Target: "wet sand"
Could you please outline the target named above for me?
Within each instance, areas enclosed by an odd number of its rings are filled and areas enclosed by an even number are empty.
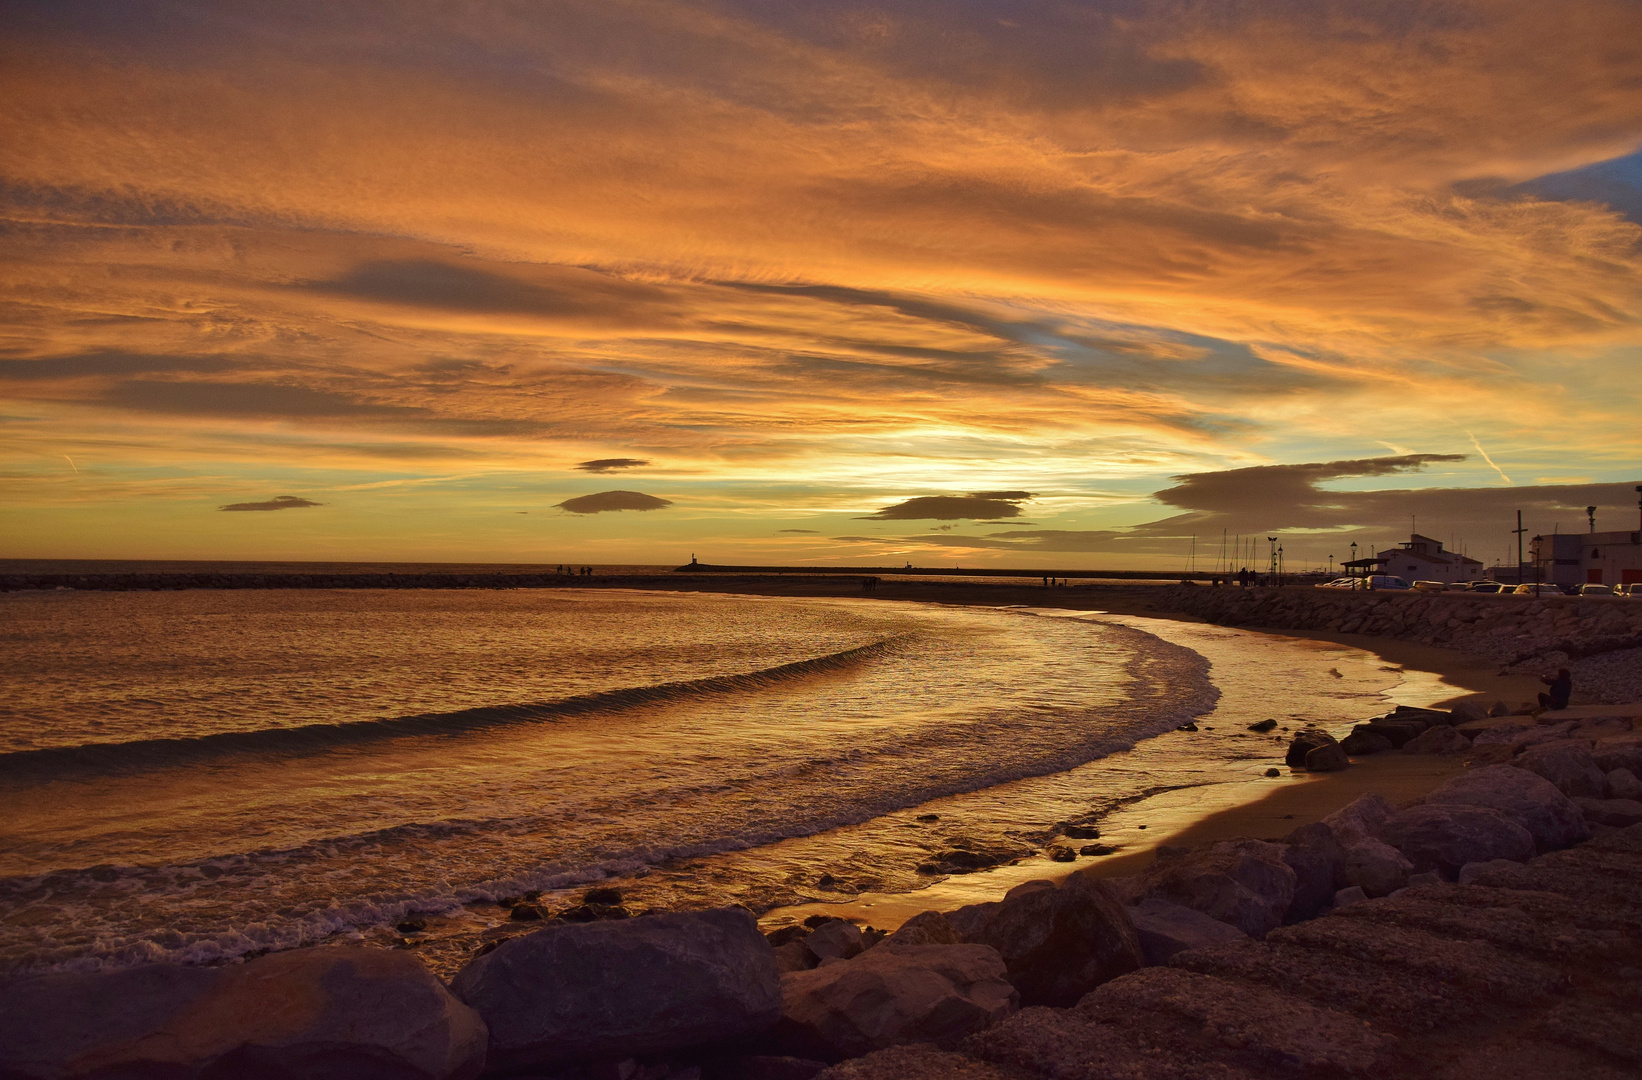
[[[1378,793],[1397,804],[1422,796],[1462,769],[1460,758],[1386,753],[1357,760],[1345,772],[1318,774],[1298,773],[1163,792],[1123,807],[1102,819],[1100,843],[1118,848],[1112,856],[1079,858],[1076,864],[1052,862],[1040,856],[977,874],[950,877],[916,893],[862,895],[836,903],[815,903],[771,910],[760,921],[768,928],[790,924],[815,913],[845,917],[883,929],[893,929],[916,913],[996,900],[1012,887],[1030,880],[1058,880],[1080,871],[1098,877],[1135,874],[1151,863],[1158,845],[1196,846],[1236,837],[1279,839],[1297,827],[1318,821],[1365,793]],[[1424,704],[1440,707],[1473,697],[1490,704],[1499,699],[1512,705],[1531,700],[1542,686],[1533,677],[1500,673],[1495,665],[1449,650],[1373,636],[1282,631],[1271,636],[1325,641],[1362,649],[1397,667],[1429,674],[1436,690]],[[914,588],[894,588],[886,579],[873,599],[1065,608],[1193,622],[1202,620],[1164,610],[1154,586],[1083,586],[1068,588],[969,586],[957,583],[913,582]],[[806,595],[806,585],[796,580],[771,585],[782,594]],[[755,583],[742,581],[726,591],[760,592]],[[821,595],[844,595],[835,588]]]

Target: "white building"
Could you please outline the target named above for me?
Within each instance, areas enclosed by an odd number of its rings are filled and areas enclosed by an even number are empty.
[[[1441,541],[1415,533],[1410,540],[1397,548],[1382,550],[1376,554],[1382,568],[1378,572],[1415,581],[1467,582],[1481,579],[1483,575],[1483,562],[1455,552],[1445,551]]]
[[[1609,585],[1642,583],[1642,532],[1591,532],[1583,534],[1561,534],[1533,537],[1530,562],[1538,571],[1541,580],[1561,585],[1601,584]]]

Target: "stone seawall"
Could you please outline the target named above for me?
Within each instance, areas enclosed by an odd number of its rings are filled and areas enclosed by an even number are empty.
[[[1536,672],[1566,666],[1574,670],[1577,685],[1603,701],[1636,700],[1642,684],[1642,600],[1619,598],[1547,597],[1538,599],[1501,594],[1392,592],[1359,592],[1302,587],[1256,588],[1174,586],[1156,607],[1193,615],[1218,624],[1265,629],[1372,635],[1451,649],[1513,669]]]

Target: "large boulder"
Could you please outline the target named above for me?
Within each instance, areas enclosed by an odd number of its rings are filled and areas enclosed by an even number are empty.
[[[1304,764],[1307,771],[1318,772],[1340,771],[1350,766],[1349,755],[1339,743],[1331,743],[1313,748],[1305,754]]]
[[[1002,901],[968,906],[947,914],[947,921],[965,942],[990,946],[1004,958],[1010,980],[1019,991],[1023,1004],[1068,1006],[1099,984],[1142,966],[1143,956],[1136,932],[1121,902],[1107,887],[1083,874],[1073,874],[1058,888],[1049,882],[1031,882],[1010,891]]]
[[[947,1046],[1013,1013],[1019,1006],[1019,995],[1006,977],[1005,962],[995,949],[981,945],[896,945],[884,943],[851,960],[782,976],[783,1003],[779,1022],[766,1038],[777,1052],[833,1062],[901,1044],[926,1042]]]
[[[1346,848],[1339,880],[1346,886],[1358,886],[1369,897],[1382,897],[1404,887],[1414,870],[1412,862],[1401,852],[1385,842],[1375,839],[1364,839]]]
[[[1629,768],[1616,768],[1605,775],[1605,792],[1608,798],[1642,801],[1642,781]]]
[[[1545,778],[1566,796],[1573,797],[1601,798],[1604,792],[1606,776],[1603,770],[1598,767],[1587,745],[1565,742],[1533,747],[1519,755],[1513,764]]]
[[[1317,729],[1305,729],[1294,735],[1286,752],[1285,764],[1292,768],[1300,768],[1305,766],[1306,756],[1313,750],[1326,745],[1336,745],[1336,740],[1330,735]]]
[[[1642,802],[1628,799],[1602,799],[1578,797],[1574,799],[1587,820],[1595,824],[1619,828],[1625,828],[1642,822]]]
[[[1609,773],[1617,769],[1627,769],[1638,777],[1642,777],[1642,744],[1621,740],[1605,739],[1596,743],[1592,750],[1593,759],[1598,767]]]
[[[1197,911],[1153,896],[1127,909],[1136,928],[1147,966],[1164,964],[1178,952],[1248,938],[1242,930]]]
[[[1451,755],[1465,753],[1471,749],[1471,742],[1451,726],[1437,725],[1406,743],[1401,749],[1404,754],[1420,754]]]
[[[1142,874],[1134,889],[1136,901],[1157,896],[1237,927],[1250,937],[1263,938],[1267,932],[1281,925],[1294,899],[1297,875],[1282,859],[1280,851],[1239,850],[1239,845],[1229,843],[1156,862]],[[1281,845],[1264,844],[1266,849],[1280,849]]]
[[[153,964],[111,973],[46,975],[10,983],[0,990],[0,1075],[12,1080],[66,1080],[79,1077],[276,1080],[298,1077],[320,1080],[472,1080],[485,1065],[486,1031],[478,1014],[455,999],[418,959],[406,952],[347,947],[321,947],[277,953],[237,966],[208,969]]]
[[[1416,873],[1436,870],[1452,881],[1466,863],[1502,859],[1525,861],[1535,854],[1534,838],[1527,829],[1498,811],[1486,807],[1451,804],[1426,804],[1402,810],[1386,821],[1381,830],[1381,839],[1403,853],[1411,862]]]
[[[1424,732],[1428,725],[1417,721],[1409,721],[1397,722],[1386,719],[1359,724],[1354,727],[1352,734],[1373,735],[1386,739],[1395,748],[1399,749]]]
[[[1473,698],[1468,698],[1454,703],[1451,710],[1452,723],[1456,725],[1471,722],[1479,721],[1487,717],[1487,705],[1479,699]]]
[[[1389,739],[1382,735],[1369,732],[1355,730],[1340,742],[1340,746],[1349,755],[1355,757],[1367,756],[1392,750],[1395,746]]]
[[[1317,822],[1297,828],[1286,839],[1280,858],[1296,873],[1295,893],[1283,921],[1290,923],[1312,918],[1330,905],[1345,858],[1345,851],[1327,825]]]
[[[1322,820],[1339,843],[1348,848],[1356,842],[1375,837],[1385,821],[1397,810],[1385,797],[1377,794],[1364,794]]]
[[[804,945],[819,962],[835,958],[848,959],[861,953],[865,947],[862,931],[852,923],[842,919],[833,919],[823,923],[804,939]]]
[[[1543,852],[1560,849],[1589,838],[1589,829],[1578,807],[1551,783],[1534,772],[1502,764],[1470,769],[1446,781],[1425,798],[1428,805],[1467,805],[1491,808],[1501,812],[1527,829],[1533,837],[1538,851]]]
[[[942,912],[930,910],[911,917],[884,940],[883,944],[906,945],[959,944],[963,941]]]
[[[557,925],[506,942],[463,968],[452,982],[452,990],[482,1015],[490,1029],[489,1071],[509,1071],[660,1052],[763,1031],[781,1016],[782,990],[772,949],[745,908],[659,914],[629,920]]]

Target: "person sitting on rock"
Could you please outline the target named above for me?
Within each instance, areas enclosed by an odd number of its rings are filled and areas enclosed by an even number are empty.
[[[1560,668],[1554,678],[1541,676],[1541,681],[1548,685],[1550,692],[1538,694],[1539,703],[1542,710],[1553,711],[1568,708],[1572,687],[1571,674],[1567,668]]]

